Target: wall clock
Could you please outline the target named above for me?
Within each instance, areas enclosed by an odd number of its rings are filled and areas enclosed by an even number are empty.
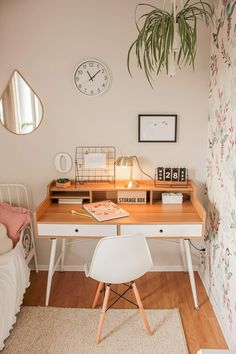
[[[108,69],[105,64],[100,61],[96,59],[89,59],[79,64],[75,71],[74,76],[74,81],[77,89],[83,94],[89,96],[97,96],[105,92],[109,85],[110,77]]]

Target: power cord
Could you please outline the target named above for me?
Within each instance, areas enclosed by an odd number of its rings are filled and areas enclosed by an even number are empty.
[[[190,239],[189,241],[192,247],[196,249],[196,250],[201,252],[205,252],[206,248],[199,248],[194,245],[191,241]]]
[[[142,173],[148,177],[152,180],[153,180],[153,177],[146,173],[146,171],[145,173],[141,167],[138,159],[137,156],[133,156],[132,155],[133,159],[134,157],[137,163],[138,167]]]

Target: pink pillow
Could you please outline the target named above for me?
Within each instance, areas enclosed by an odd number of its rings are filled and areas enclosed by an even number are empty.
[[[3,203],[1,204],[0,205],[0,223],[4,224],[6,226],[9,238],[11,238],[14,244],[14,245],[18,242],[20,237],[20,233],[25,226],[30,223],[30,214],[29,210],[24,208],[18,207],[14,207],[10,205],[7,203]]]

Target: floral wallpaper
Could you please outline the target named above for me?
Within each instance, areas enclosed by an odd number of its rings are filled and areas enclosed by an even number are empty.
[[[206,253],[203,259],[202,271],[212,297],[216,305],[224,326],[232,339],[232,343],[236,344],[236,0],[214,0],[215,13],[212,35],[210,73],[208,139],[207,170],[207,201],[206,249]]]

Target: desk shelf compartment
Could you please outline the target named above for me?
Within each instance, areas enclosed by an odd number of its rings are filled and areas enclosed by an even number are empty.
[[[184,189],[174,188],[165,188],[167,189],[153,191],[153,204],[162,204],[162,194],[165,193],[181,193],[183,196],[183,203],[187,201],[191,200],[192,196],[192,191],[185,191]],[[181,202],[180,204],[182,204]]]
[[[57,190],[55,191],[51,191],[50,194],[50,198],[52,201],[52,202],[64,204],[81,204],[85,202],[90,202],[91,200],[91,194],[87,191],[79,191],[67,190],[59,191],[61,190]]]
[[[48,186],[48,197],[53,203],[57,203],[61,200],[66,199],[68,200],[73,199],[81,199],[83,203],[88,203],[100,201],[105,200],[111,200],[116,203],[118,203],[118,191],[130,191],[131,193],[137,191],[144,191],[146,194],[146,205],[161,204],[161,199],[162,193],[183,193],[183,202],[191,200],[195,198],[195,187],[192,181],[188,181],[188,185],[179,187],[180,186],[169,186],[169,182],[163,182],[161,186],[156,187],[152,182],[144,180],[145,181],[138,181],[140,187],[130,190],[124,187],[124,181],[116,181],[115,185],[108,183],[91,183],[79,184],[75,185],[75,181],[72,181],[71,186],[63,190],[55,186],[55,180]]]
[[[114,202],[115,203],[117,203],[117,191],[113,190],[109,191],[103,190],[105,191],[93,191],[91,194],[91,198],[92,202],[96,202],[104,200],[110,200]]]

